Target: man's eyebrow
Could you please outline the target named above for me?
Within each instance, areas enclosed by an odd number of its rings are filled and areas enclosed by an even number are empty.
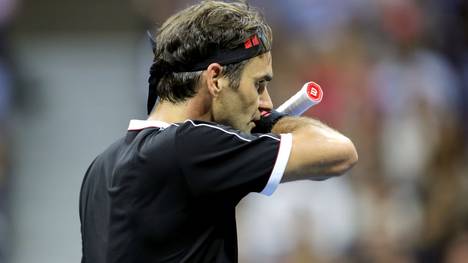
[[[261,80],[270,81],[274,78],[273,77],[272,75],[267,73],[267,74],[261,76],[257,78],[256,77],[257,81],[263,81]]]

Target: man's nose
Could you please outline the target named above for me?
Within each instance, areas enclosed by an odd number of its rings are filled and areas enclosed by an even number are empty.
[[[259,110],[262,111],[271,111],[273,108],[273,104],[267,88],[265,88],[263,92],[260,94],[259,99]]]

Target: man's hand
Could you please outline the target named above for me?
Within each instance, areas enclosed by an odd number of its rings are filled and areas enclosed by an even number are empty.
[[[252,129],[251,133],[270,133],[274,125],[282,118],[286,116],[287,116],[287,114],[279,112],[275,110],[269,111],[271,112],[264,111],[261,113],[261,117],[259,121],[255,123],[257,125]]]

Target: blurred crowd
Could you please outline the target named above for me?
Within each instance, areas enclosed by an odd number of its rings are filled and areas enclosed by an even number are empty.
[[[468,88],[468,2],[455,0],[443,1],[392,0],[268,1],[259,1],[252,1],[263,9],[274,30],[275,44],[273,51],[275,78],[271,90],[277,103],[285,100],[308,80],[313,80],[321,84],[325,94],[322,103],[307,112],[308,116],[319,119],[350,137],[356,145],[360,157],[358,165],[346,176],[328,182],[295,183],[282,185],[270,202],[256,198],[248,199],[241,207],[241,231],[246,231],[240,243],[244,262],[440,262],[455,263],[468,262]]]
[[[240,262],[250,263],[353,262],[434,262],[457,263],[468,262],[468,112],[468,2],[460,0],[439,1],[435,0],[291,0],[250,0],[251,5],[259,7],[274,30],[273,64],[275,77],[269,88],[273,101],[278,105],[297,91],[306,81],[313,80],[322,85],[325,94],[322,103],[308,111],[306,115],[317,118],[349,136],[356,145],[360,157],[357,166],[346,176],[322,182],[300,182],[281,185],[273,197],[248,196],[238,207]],[[174,11],[194,2],[195,1],[165,1],[139,10],[159,25]]]
[[[275,78],[269,87],[274,103],[279,104],[297,91],[304,82],[311,80],[318,82],[324,90],[324,98],[321,104],[308,111],[306,115],[323,121],[352,139],[359,153],[359,162],[348,175],[322,182],[302,182],[285,184],[270,198],[252,196],[243,201],[238,209],[240,261],[247,263],[261,262],[282,263],[323,262],[436,262],[455,263],[468,262],[468,11],[468,2],[461,0],[289,0],[251,0],[265,15],[274,32],[273,63]],[[7,194],[8,146],[8,121],[11,113],[14,70],[7,35],[15,0],[0,0],[0,263],[6,251]],[[181,0],[165,1],[133,0],[136,12],[153,23],[160,23],[177,10],[195,1]]]

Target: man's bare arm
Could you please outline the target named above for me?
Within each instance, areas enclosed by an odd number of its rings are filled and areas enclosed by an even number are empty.
[[[353,143],[348,138],[317,120],[304,117],[284,117],[277,122],[273,127],[272,132],[277,134],[284,133],[292,133],[292,149],[282,181],[283,182],[308,179],[313,180],[320,180],[335,176],[341,175],[350,169],[358,161],[358,156]]]

